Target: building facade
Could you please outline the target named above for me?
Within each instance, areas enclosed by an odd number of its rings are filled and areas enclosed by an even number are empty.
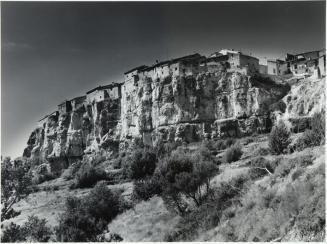
[[[286,74],[288,70],[287,63],[286,61],[277,59],[275,60],[268,60],[267,63],[267,74],[272,75],[282,75]]]

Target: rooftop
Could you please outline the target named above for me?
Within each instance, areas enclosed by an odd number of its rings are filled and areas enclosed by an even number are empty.
[[[88,94],[89,94],[97,90],[112,89],[112,88],[121,86],[121,83],[111,83],[113,84],[109,84],[104,86],[99,86],[90,90],[85,93]]]
[[[124,73],[124,75],[125,75],[132,72],[136,70],[142,70],[149,67],[145,65],[141,65],[141,66],[136,67]]]
[[[144,68],[146,69],[143,69],[147,71],[160,66],[167,64],[171,64],[181,61],[188,61],[196,59],[203,57],[203,56],[199,55],[201,54],[196,53],[194,54],[185,56],[169,60],[159,62],[155,64],[150,67]]]

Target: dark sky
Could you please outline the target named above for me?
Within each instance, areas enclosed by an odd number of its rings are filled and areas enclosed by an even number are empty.
[[[197,52],[206,55],[224,48],[233,48],[257,56],[264,62],[263,57],[274,58],[282,58],[286,52],[300,52],[325,48],[325,2],[209,2],[175,3],[171,2],[161,3],[140,2],[128,3],[108,3],[103,2],[93,3],[82,2],[78,3],[50,2],[1,2],[1,35],[2,39],[1,54],[1,108],[2,112],[1,127],[2,155],[20,156],[30,134],[38,119],[56,109],[56,105],[65,99],[81,95],[98,85],[122,80],[124,71],[143,64],[151,64],[158,60],[163,60]]]

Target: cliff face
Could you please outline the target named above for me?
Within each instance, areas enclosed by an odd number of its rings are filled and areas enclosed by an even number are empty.
[[[259,77],[249,76],[236,71],[228,71],[224,69],[220,69],[213,72],[207,72],[198,71],[191,74],[167,72],[165,76],[156,76],[152,73],[146,72],[140,73],[132,79],[126,80],[117,96],[105,92],[101,95],[92,93],[78,100],[72,100],[58,111],[44,119],[32,133],[28,141],[28,145],[24,152],[25,156],[46,158],[59,168],[69,164],[77,158],[81,157],[85,154],[103,149],[109,152],[114,152],[127,147],[136,140],[141,140],[144,144],[153,145],[159,141],[172,141],[189,142],[201,140],[205,138],[217,138],[225,136],[240,136],[259,131],[268,131],[272,125],[268,110],[269,106],[283,97],[288,91],[288,86],[269,84]]]

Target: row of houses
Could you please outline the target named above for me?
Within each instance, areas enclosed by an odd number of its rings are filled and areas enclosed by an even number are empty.
[[[188,76],[195,75],[201,72],[205,72],[214,73],[218,71],[222,68],[230,70],[235,70],[243,72],[246,74],[253,74],[257,73],[273,75],[282,75],[290,73],[294,75],[301,75],[317,73],[325,77],[326,59],[325,51],[314,51],[297,54],[287,54],[284,61],[280,59],[272,60],[268,60],[266,65],[259,64],[259,59],[257,58],[232,49],[223,49],[218,52],[211,53],[208,58],[197,53],[161,62],[157,62],[151,66],[142,65],[134,68],[124,73],[124,83],[114,83],[107,85],[98,87],[86,92],[86,95],[81,96],[65,101],[58,105],[58,110],[38,121],[42,124],[49,116],[54,114],[71,112],[72,110],[82,106],[85,102],[90,103],[99,102],[108,99],[120,99],[123,92],[133,89],[133,86],[137,86],[139,80],[147,77],[155,81],[166,78],[168,76]]]
[[[204,72],[213,73],[219,71],[222,65],[227,66],[229,70],[239,70],[245,72],[246,74],[259,73],[259,59],[245,54],[239,51],[224,49],[214,53],[207,57],[203,56],[198,53],[166,61],[158,62],[151,66],[142,65],[132,69],[124,73],[124,82],[128,89],[129,86],[137,85],[138,81],[143,77],[150,77],[153,81],[164,78],[170,75],[175,76],[189,76]]]
[[[72,99],[63,101],[63,102],[58,105],[58,110],[55,111],[48,115],[47,115],[39,120],[38,122],[40,126],[44,126],[44,124],[50,116],[59,116],[59,114],[69,113],[70,112],[77,109],[82,106],[86,103],[90,104],[106,100],[106,99],[110,99],[114,100],[122,98],[121,97],[121,89],[122,83],[113,83],[108,85],[103,86],[99,86],[90,90],[86,92],[86,95],[76,97]]]
[[[286,54],[285,60],[278,59],[274,60],[267,60],[267,74],[272,75],[279,75],[292,74],[295,76],[300,76],[307,75],[309,76],[315,74],[318,76],[325,76],[326,62],[326,50],[320,50],[318,51],[313,51],[296,54]]]

